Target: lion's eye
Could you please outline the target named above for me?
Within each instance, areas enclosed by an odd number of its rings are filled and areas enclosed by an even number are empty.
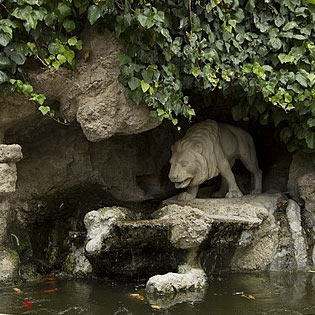
[[[182,167],[186,167],[188,164],[188,162],[186,161],[182,161],[184,162],[181,162]]]

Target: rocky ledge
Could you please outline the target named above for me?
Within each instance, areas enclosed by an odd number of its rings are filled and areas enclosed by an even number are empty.
[[[86,245],[86,255],[95,272],[114,278],[150,278],[147,284],[148,293],[166,294],[188,290],[196,290],[206,285],[206,274],[224,269],[239,271],[290,270],[300,270],[308,267],[307,241],[301,222],[300,208],[297,203],[280,194],[263,195],[230,199],[197,199],[184,204],[174,199],[166,200],[160,209],[152,213],[149,218],[134,218],[131,209],[114,207],[104,208],[87,213],[84,220],[88,233],[88,241]],[[198,278],[192,275],[198,272]]]

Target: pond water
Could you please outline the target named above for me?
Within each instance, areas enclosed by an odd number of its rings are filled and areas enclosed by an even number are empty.
[[[154,314],[181,315],[287,315],[315,315],[315,273],[308,273],[276,273],[254,274],[222,274],[209,281],[209,286],[205,292],[192,293],[174,296],[167,299],[163,298],[156,299],[145,296],[143,286],[134,284],[111,283],[95,280],[91,281],[65,280],[51,278],[36,282],[28,283],[15,287],[0,287],[0,313],[7,314],[65,314],[74,315],[78,314],[101,315],[131,315]],[[134,297],[129,294],[136,294]]]

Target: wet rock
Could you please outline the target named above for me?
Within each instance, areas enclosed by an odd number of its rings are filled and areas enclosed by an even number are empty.
[[[87,214],[84,219],[84,223],[87,230],[87,236],[88,242],[85,248],[88,254],[92,254],[94,255],[100,253],[101,250],[104,250],[103,245],[109,247],[112,236],[111,233],[114,226],[118,221],[124,220],[128,219],[131,215],[130,211],[128,209],[120,207],[107,207],[99,209],[98,211],[92,211]]]
[[[279,198],[269,210],[268,216],[258,228],[243,232],[231,262],[231,268],[236,271],[248,271],[269,270],[273,271],[292,270],[300,270],[308,267],[307,254],[307,247],[306,236],[302,226],[300,208],[297,203],[292,200],[287,200]]]
[[[207,285],[207,277],[205,273],[202,269],[192,268],[187,265],[183,265],[179,267],[178,273],[169,273],[162,275],[157,275],[150,278],[146,284],[146,290],[149,294],[160,295],[167,295],[185,291],[196,291],[204,289]]]
[[[19,257],[17,253],[12,250],[10,250],[2,248],[1,250],[0,248],[0,282],[10,282],[18,279],[19,274]]]
[[[286,214],[288,219],[293,245],[294,256],[296,261],[296,265],[297,269],[302,269],[308,267],[307,254],[307,249],[306,236],[302,226],[300,208],[296,202],[292,200],[289,200],[288,205],[286,209]]]
[[[83,247],[75,247],[74,245],[67,257],[66,262],[66,272],[77,277],[85,277],[92,273],[92,266],[88,260],[85,256],[85,248]]]
[[[305,208],[309,211],[314,215],[315,215],[315,171],[312,172],[308,173],[307,173],[302,176],[298,178],[298,188],[300,195],[300,196],[305,202]]]
[[[232,253],[241,231],[256,228],[268,217],[269,210],[274,208],[280,195],[267,195],[263,196],[249,196],[241,198],[235,198],[232,205],[229,199],[196,199],[181,206],[178,201],[168,200],[166,205],[152,214],[152,219],[132,218],[132,211],[122,210],[116,207],[93,211],[87,214],[85,221],[88,232],[88,243],[86,247],[87,256],[96,272],[118,277],[122,275],[128,278],[138,276],[149,277],[153,274],[176,270],[179,265],[185,263],[195,264],[197,260],[196,254],[199,248],[207,252],[220,244],[221,248],[228,247]]]

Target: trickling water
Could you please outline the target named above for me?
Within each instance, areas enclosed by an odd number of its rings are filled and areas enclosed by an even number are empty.
[[[134,284],[111,283],[100,281],[83,281],[48,279],[39,282],[28,283],[18,286],[18,289],[13,287],[0,287],[0,313],[9,314],[36,314],[43,315],[47,314],[72,315],[80,314],[97,315],[131,315],[154,314],[183,315],[315,315],[315,273],[265,273],[263,274],[224,274],[209,281],[209,288],[204,292],[191,292],[185,295],[179,295],[168,298],[155,298],[146,297],[142,287],[138,287]],[[132,293],[138,293],[131,298]]]

